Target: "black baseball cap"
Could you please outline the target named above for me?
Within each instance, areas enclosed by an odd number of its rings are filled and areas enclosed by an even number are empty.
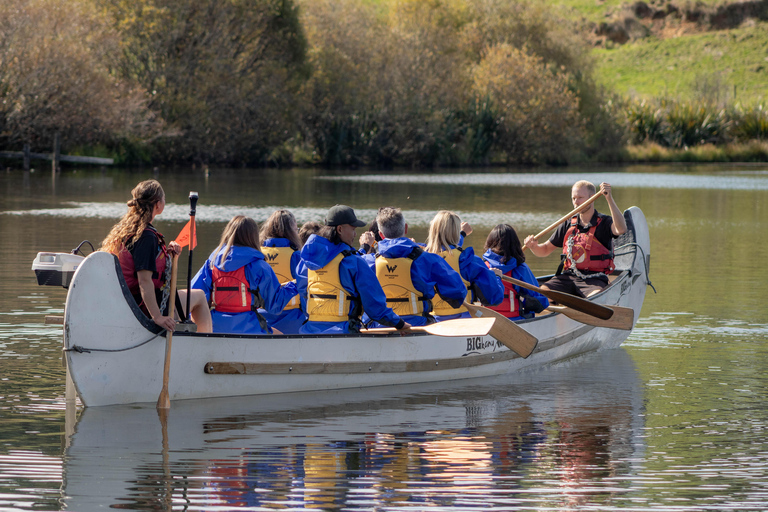
[[[351,207],[344,205],[336,205],[327,212],[325,223],[329,226],[335,226],[349,224],[355,227],[361,227],[365,226],[365,223],[357,218],[354,211]]]

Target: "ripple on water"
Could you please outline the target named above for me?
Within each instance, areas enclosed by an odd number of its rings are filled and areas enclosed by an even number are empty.
[[[228,222],[234,215],[246,215],[259,222],[263,222],[277,209],[283,208],[290,209],[299,224],[309,221],[323,222],[328,208],[312,208],[285,206],[272,206],[252,207],[233,205],[202,205],[197,208],[196,221],[201,222]],[[125,212],[125,203],[73,202],[67,204],[71,207],[0,212],[0,214],[20,216],[50,216],[68,218],[98,218],[119,219]],[[524,224],[532,225],[551,222],[558,218],[558,214],[525,213],[515,212],[469,212],[455,211],[463,220],[475,226],[494,226],[501,223]],[[438,210],[403,210],[403,213],[411,226],[428,226]],[[167,204],[163,214],[163,220],[182,222],[188,220],[189,210],[188,205],[179,205]],[[378,211],[374,209],[355,209],[357,216],[363,219],[374,219]]]
[[[706,175],[695,175],[668,173],[654,173],[578,172],[578,179],[584,179],[596,184],[607,182],[617,187],[680,189],[768,190],[768,176],[763,174],[737,175],[727,173]],[[560,186],[570,188],[576,179],[575,173],[472,173],[468,174],[378,174],[347,176],[326,176],[315,178],[320,180],[384,183],[413,183],[459,185],[466,186],[471,185],[518,186],[516,187],[539,186],[553,187]]]

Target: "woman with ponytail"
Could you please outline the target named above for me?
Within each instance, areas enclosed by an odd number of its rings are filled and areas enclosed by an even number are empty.
[[[165,205],[165,195],[160,183],[155,180],[147,180],[138,184],[132,191],[132,199],[127,202],[128,211],[112,229],[102,243],[101,250],[109,252],[118,257],[125,280],[134,298],[144,313],[148,316],[159,326],[173,332],[177,319],[168,316],[169,301],[175,299],[170,297],[170,269],[172,256],[181,253],[181,247],[173,241],[166,245],[164,238],[152,225],[154,218],[163,212]],[[211,319],[204,295],[200,292],[192,291],[190,298],[191,315],[199,332],[211,332]],[[178,290],[182,305],[186,305],[186,290]]]

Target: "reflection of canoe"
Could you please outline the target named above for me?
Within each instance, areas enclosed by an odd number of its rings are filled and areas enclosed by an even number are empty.
[[[573,480],[582,471],[585,480],[598,469],[612,471],[615,478],[633,474],[632,461],[643,459],[642,384],[630,355],[621,349],[590,355],[538,371],[457,382],[265,396],[252,399],[243,397],[173,402],[163,429],[153,404],[86,408],[79,417],[64,458],[63,491],[65,509],[83,512],[111,507],[147,510],[160,508],[165,494],[181,501],[191,510],[212,509],[226,504],[271,507],[294,500],[322,500],[334,485],[342,488],[366,486],[368,499],[386,500],[390,490],[402,484],[401,475],[419,473],[420,487],[446,489],[442,483],[449,473],[455,489],[464,481],[476,491],[479,484],[499,492],[528,479],[527,493],[538,491],[530,481],[557,461],[563,473],[561,491],[571,482],[579,494],[584,493]],[[363,497],[351,495],[346,505],[359,509],[372,509],[355,502]],[[540,492],[552,494],[550,482]],[[300,501],[287,508],[302,509]]]
[[[581,324],[561,314],[551,314],[520,322],[519,326],[540,340],[537,349],[529,358],[523,359],[490,336],[439,337],[420,333],[401,337],[397,335],[285,336],[216,335],[178,332],[173,335],[169,392],[171,400],[351,388],[484,377],[541,365],[593,350],[618,347],[630,332]],[[156,326],[139,311],[123,283],[117,259],[106,253],[92,253],[77,269],[68,292],[65,311],[64,341],[68,366],[80,398],[85,405],[94,406],[156,401],[161,389],[165,344]],[[616,274],[611,286],[593,298],[595,302],[632,308],[637,320],[645,293],[650,246],[646,221],[641,211],[634,206],[625,213],[630,231],[617,241]]]

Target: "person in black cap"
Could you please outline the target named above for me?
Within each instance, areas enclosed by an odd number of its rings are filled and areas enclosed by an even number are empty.
[[[301,260],[297,268],[297,283],[308,320],[300,329],[302,334],[325,333],[340,333],[358,332],[362,324],[360,319],[364,311],[372,319],[381,325],[395,327],[400,330],[406,330],[412,327],[386,306],[386,297],[373,271],[351,246],[356,238],[356,228],[366,224],[357,218],[353,209],[344,205],[336,205],[327,212],[324,226],[319,233],[310,236],[301,251]]]

